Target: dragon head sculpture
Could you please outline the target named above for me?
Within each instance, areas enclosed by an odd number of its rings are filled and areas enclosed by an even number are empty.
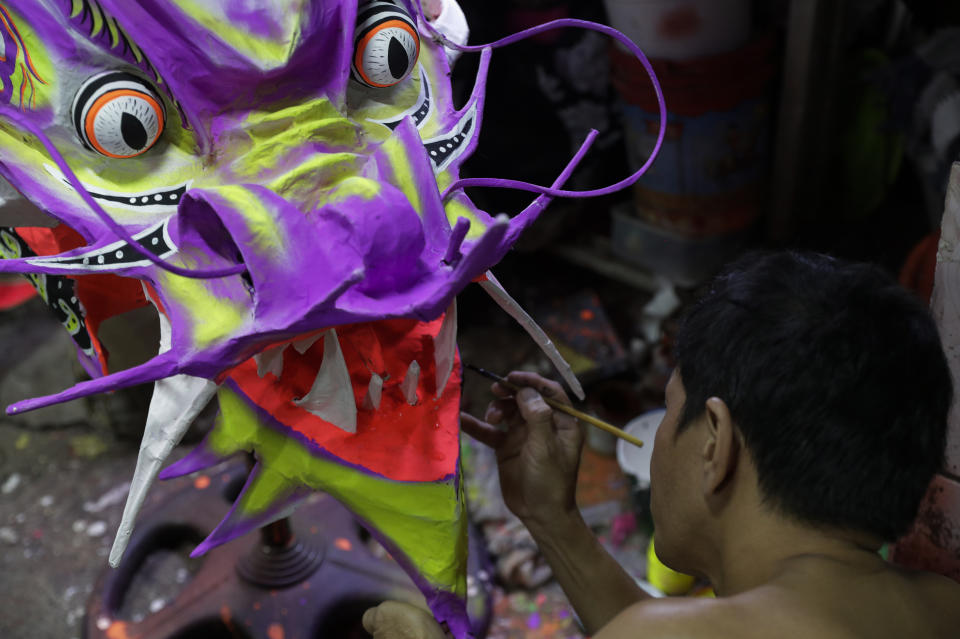
[[[419,583],[434,611],[459,637],[468,632],[463,609],[465,537],[458,474],[459,374],[454,297],[473,280],[480,283],[541,342],[579,395],[577,382],[549,341],[488,273],[560,188],[569,171],[519,215],[492,217],[476,208],[457,186],[459,167],[476,145],[491,49],[484,48],[473,95],[459,111],[453,104],[446,40],[439,31],[466,33],[458,6],[446,0],[436,30],[411,0],[33,0],[1,0],[0,13],[0,174],[16,191],[5,190],[0,212],[42,212],[57,225],[25,223],[0,231],[0,271],[28,274],[77,342],[78,356],[92,378],[60,393],[12,405],[11,414],[131,385],[156,383],[135,476],[110,563],[118,563],[147,489],[195,416],[219,392],[221,414],[215,427],[198,448],[162,475],[190,473],[246,449],[259,459],[233,510],[197,550],[198,553],[281,516],[312,488],[330,492],[369,524]],[[162,342],[155,357],[131,369],[115,371],[98,335],[104,320],[149,303],[158,309]]]

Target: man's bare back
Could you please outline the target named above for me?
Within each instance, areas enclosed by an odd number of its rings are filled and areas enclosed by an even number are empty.
[[[828,559],[806,557],[799,559],[781,575],[763,586],[731,597],[692,600],[681,598],[649,600],[635,604],[622,613],[595,635],[597,639],[633,638],[672,639],[676,637],[714,639],[901,639],[919,637],[927,639],[956,639],[960,633],[960,585],[941,575],[903,571],[879,560],[873,568],[853,567]]]

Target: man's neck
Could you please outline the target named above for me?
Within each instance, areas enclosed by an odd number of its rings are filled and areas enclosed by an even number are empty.
[[[718,595],[728,596],[754,589],[775,579],[786,572],[815,561],[830,561],[858,570],[873,570],[882,566],[882,560],[877,553],[880,543],[868,535],[809,527],[766,512],[763,516],[752,518],[749,526],[731,526],[731,530],[720,538],[720,545],[705,571]]]

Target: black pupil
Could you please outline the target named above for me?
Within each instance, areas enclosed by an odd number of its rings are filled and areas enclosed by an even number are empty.
[[[409,57],[405,47],[397,38],[392,37],[388,49],[388,62],[390,71],[394,78],[403,78],[409,65]]]
[[[121,118],[121,131],[124,142],[131,148],[138,151],[143,149],[146,145],[148,140],[147,132],[139,118],[129,113],[124,112]]]

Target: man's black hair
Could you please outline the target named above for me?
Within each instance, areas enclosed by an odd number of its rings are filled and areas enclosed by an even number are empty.
[[[952,386],[950,373],[934,321],[921,302],[876,266],[849,263],[814,253],[752,253],[734,262],[713,280],[706,293],[685,315],[677,335],[678,368],[687,395],[681,424],[685,427],[704,412],[706,399],[716,396],[725,401],[755,463],[764,499],[781,512],[810,524],[867,532],[889,541],[907,532],[932,476],[942,467]]]

